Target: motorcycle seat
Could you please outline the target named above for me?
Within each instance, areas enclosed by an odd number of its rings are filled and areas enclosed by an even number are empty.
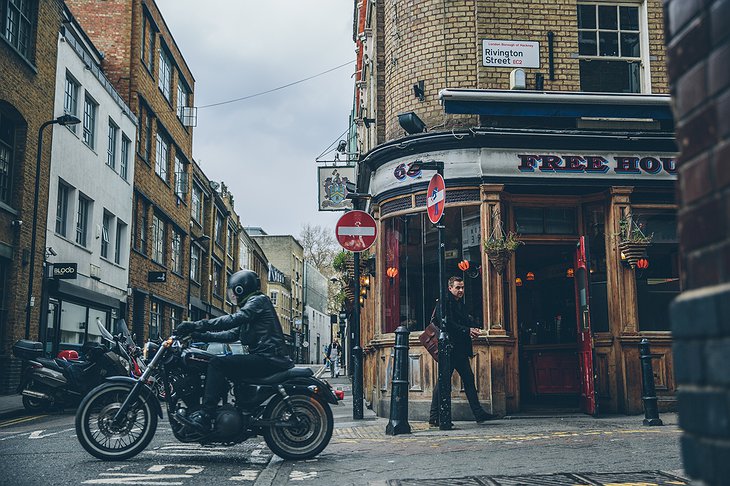
[[[58,361],[63,361],[57,359],[38,357],[33,360],[39,363],[45,367],[55,371],[62,372],[65,367],[61,365]]]
[[[259,385],[270,385],[284,382],[290,379],[302,377],[308,377],[313,375],[313,371],[309,368],[299,367],[300,368],[295,367],[284,371],[263,377],[253,378],[249,378],[242,380],[244,383]]]

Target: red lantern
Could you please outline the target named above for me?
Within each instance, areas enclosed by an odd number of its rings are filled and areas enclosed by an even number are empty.
[[[649,264],[649,262],[647,258],[642,258],[637,261],[636,266],[640,269],[644,269],[648,268]]]
[[[468,261],[466,260],[462,260],[462,261],[457,264],[459,265],[457,265],[460,270],[465,271],[469,269],[470,265]]]
[[[398,269],[394,267],[390,267],[386,269],[386,274],[389,278],[393,278],[397,276],[398,274]]]

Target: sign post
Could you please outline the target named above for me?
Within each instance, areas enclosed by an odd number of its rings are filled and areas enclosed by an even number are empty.
[[[439,224],[443,216],[446,199],[446,192],[444,179],[440,173],[436,173],[430,181],[427,192],[427,211],[429,219],[438,229],[438,270],[439,294],[438,319],[440,323],[438,372],[438,393],[439,429],[444,430],[450,430],[453,426],[451,419],[451,379],[452,371],[450,361],[450,350],[451,346],[447,328],[448,324],[446,318],[445,311],[446,291],[444,283],[445,257],[445,245],[443,237],[444,224]]]
[[[340,245],[346,250],[353,252],[354,267],[355,299],[359,299],[360,291],[360,252],[365,251],[373,245],[377,236],[377,228],[375,220],[366,211],[354,210],[345,213],[338,221],[336,225],[336,238]],[[362,350],[360,342],[360,316],[359,301],[355,300],[353,310],[352,340],[353,346],[353,419],[363,419],[363,381]]]

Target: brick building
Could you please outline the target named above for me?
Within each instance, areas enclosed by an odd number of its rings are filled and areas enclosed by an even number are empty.
[[[438,233],[426,216],[427,184],[440,162],[446,182],[444,280],[455,274],[466,279],[466,305],[482,330],[471,362],[482,403],[498,415],[554,407],[597,415],[604,412],[638,413],[642,410],[638,347],[641,337],[651,337],[660,408],[674,408],[676,399],[668,303],[681,290],[676,224],[676,143],[666,77],[662,1],[640,0],[619,3],[521,0],[502,3],[484,0],[359,2],[355,3],[354,38],[358,52],[351,147],[357,154],[358,191],[373,195],[366,208],[379,222],[374,287],[362,310],[365,398],[381,414],[387,414],[395,327],[405,326],[411,330],[409,413],[415,418],[426,418],[437,373],[432,358],[419,346],[417,338],[431,314],[438,294]],[[515,232],[522,243],[503,262],[486,254],[484,244]],[[453,418],[472,419],[456,374],[452,384]],[[652,244],[638,248],[642,231]],[[644,259],[638,266],[626,244]],[[467,271],[456,265],[467,261]]]
[[[79,0],[68,0],[68,5],[93,42],[104,54],[102,65],[107,75],[139,120],[135,150],[135,176],[133,211],[131,224],[132,250],[130,258],[130,271],[128,316],[139,340],[166,334],[186,314],[189,271],[190,188],[188,181],[192,156],[194,79],[154,0],[121,0],[109,2],[90,2]]]
[[[38,133],[44,123],[64,114],[54,112],[57,41],[62,21],[62,3],[56,0],[43,0],[36,2],[15,2],[8,0],[0,0],[0,12],[3,27],[0,31],[0,370],[0,393],[12,392],[19,378],[20,362],[12,358],[11,349],[15,340],[27,337],[36,340],[39,336],[40,304],[42,269],[45,253],[45,238],[52,132],[45,128],[41,158],[40,172],[36,173],[36,159],[38,155]],[[33,265],[31,265],[32,237],[33,228],[37,231]],[[28,285],[31,272],[34,280],[32,295],[28,295]],[[37,200],[37,219],[33,218],[34,204]],[[39,190],[36,198],[35,182],[39,180]],[[35,305],[29,308],[31,300]]]
[[[679,424],[684,431],[681,439],[684,468],[690,476],[707,484],[727,484],[730,473],[730,385],[726,361],[730,348],[730,73],[728,67],[730,60],[730,0],[695,2],[665,1],[669,74],[681,151],[679,159],[679,222],[685,292],[677,299],[672,310],[676,380],[679,384]]]

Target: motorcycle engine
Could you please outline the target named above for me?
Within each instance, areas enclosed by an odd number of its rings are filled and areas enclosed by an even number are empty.
[[[246,422],[241,413],[237,410],[235,406],[229,404],[218,408],[215,422],[214,435],[216,441],[227,442],[235,441],[239,437],[240,437]]]

